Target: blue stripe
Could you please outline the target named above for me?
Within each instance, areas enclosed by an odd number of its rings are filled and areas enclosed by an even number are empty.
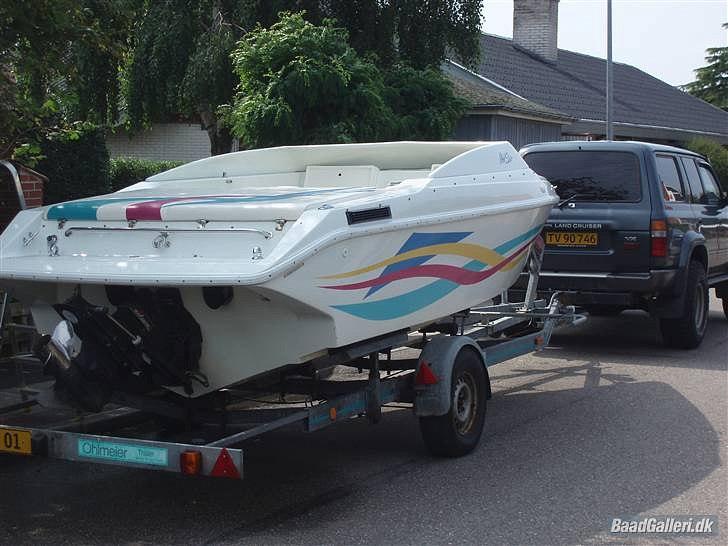
[[[448,280],[440,279],[410,292],[382,300],[342,305],[331,306],[336,309],[366,320],[390,320],[410,314],[436,302],[449,294],[461,285]],[[502,244],[494,250],[500,254],[505,254],[533,238],[541,231],[542,227],[538,226],[521,235]],[[487,266],[476,259],[467,263],[463,268],[474,271],[481,271]]]
[[[374,188],[361,188],[359,189],[345,188],[334,189],[314,190],[292,193],[287,193],[272,195],[268,195],[241,197],[229,197],[223,196],[206,198],[202,197],[198,200],[191,199],[184,201],[173,202],[163,205],[163,208],[194,204],[217,203],[242,203],[272,201],[277,201],[300,197],[304,197],[328,193],[345,192],[349,193],[368,192],[374,191]]]
[[[63,203],[50,207],[45,215],[48,220],[97,220],[97,209],[107,204],[154,201],[183,198],[186,196],[156,196],[154,197],[114,197],[85,199]],[[346,188],[322,189],[291,193],[242,197],[213,197],[207,198],[203,196],[198,199],[191,195],[188,200],[166,204],[165,207],[198,203],[237,203],[284,200],[290,198],[337,192],[372,192],[374,188],[362,188],[358,189]]]
[[[437,244],[454,243],[460,241],[473,233],[471,232],[446,232],[444,233],[413,233],[405,242],[397,253],[399,255],[423,247]],[[434,257],[433,255],[411,258],[407,260],[386,266],[379,276],[384,276],[397,271],[420,265]],[[364,297],[365,299],[390,283],[372,286]]]

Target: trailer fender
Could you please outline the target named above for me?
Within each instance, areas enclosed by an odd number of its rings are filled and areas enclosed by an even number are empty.
[[[415,376],[419,378],[422,365],[426,363],[437,379],[436,383],[419,385],[415,381],[414,414],[421,417],[445,415],[450,410],[452,373],[455,360],[461,350],[473,350],[478,356],[485,370],[487,385],[487,397],[491,396],[489,375],[483,359],[481,350],[477,343],[467,336],[453,336],[441,335],[433,338],[426,344],[420,355]]]

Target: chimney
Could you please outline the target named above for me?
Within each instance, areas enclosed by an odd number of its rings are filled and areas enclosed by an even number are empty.
[[[514,0],[513,31],[513,40],[515,45],[552,63],[557,62],[558,0]]]

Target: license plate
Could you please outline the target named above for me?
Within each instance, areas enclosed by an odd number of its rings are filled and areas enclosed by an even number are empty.
[[[546,233],[546,244],[552,246],[573,247],[596,246],[598,245],[598,232],[590,232],[550,231]]]
[[[32,454],[31,432],[30,431],[4,428],[0,430],[0,452],[4,452],[28,455]]]

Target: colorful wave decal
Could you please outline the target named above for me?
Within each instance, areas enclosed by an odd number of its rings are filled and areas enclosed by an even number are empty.
[[[46,214],[48,220],[97,220],[98,209],[106,205],[129,203],[125,209],[125,216],[127,220],[144,220],[161,221],[162,209],[168,207],[195,204],[231,204],[276,201],[329,193],[344,192],[352,193],[374,191],[370,188],[329,188],[287,193],[264,195],[215,195],[164,197],[114,197],[85,199],[58,204],[50,207]]]
[[[433,277],[438,280],[406,293],[376,301],[365,301],[357,303],[331,306],[336,309],[366,320],[389,320],[408,315],[436,302],[461,286],[476,284],[500,271],[511,269],[520,263],[531,243],[540,231],[540,227],[536,227],[504,243],[492,250],[478,245],[462,243],[451,243],[427,245],[417,249],[399,253],[393,257],[373,265],[350,272],[323,277],[329,279],[341,279],[365,273],[377,268],[386,267],[381,275],[369,280],[341,285],[331,285],[321,287],[334,290],[354,290],[368,288],[371,290],[363,297],[370,295],[372,288],[378,289],[394,281],[410,278]],[[461,267],[442,265],[415,263],[408,261],[414,258],[432,257],[438,254],[447,254],[475,258]],[[405,263],[405,267],[387,271],[386,266]],[[441,235],[459,236],[462,240],[463,233]]]

